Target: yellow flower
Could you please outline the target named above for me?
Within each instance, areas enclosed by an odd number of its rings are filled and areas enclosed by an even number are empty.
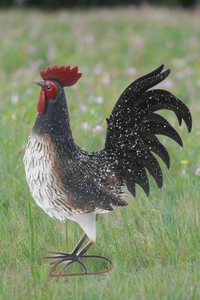
[[[183,160],[182,159],[181,164],[186,165],[190,162],[187,160]]]

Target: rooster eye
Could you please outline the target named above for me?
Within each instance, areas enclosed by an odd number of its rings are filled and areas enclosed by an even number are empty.
[[[56,95],[57,97],[58,89],[56,85],[53,81],[47,80],[45,85],[44,90],[45,93],[47,98],[50,99],[55,99]]]

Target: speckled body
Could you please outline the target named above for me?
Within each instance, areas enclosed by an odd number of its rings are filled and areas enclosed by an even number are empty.
[[[62,139],[66,141],[58,140],[53,142],[48,134],[39,134],[33,130],[28,140],[24,157],[24,162],[26,177],[32,196],[37,204],[50,216],[63,221],[67,219],[75,220],[73,216],[77,214],[81,214],[91,212],[95,210],[99,213],[103,213],[112,209],[112,205],[118,205],[117,201],[126,197],[128,194],[123,191],[122,184],[116,176],[114,169],[113,156],[109,156],[106,151],[88,152],[83,150],[74,144],[73,149],[67,148],[67,138]]]

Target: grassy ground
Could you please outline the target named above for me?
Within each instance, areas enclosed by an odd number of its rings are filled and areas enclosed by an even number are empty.
[[[62,11],[50,12],[10,10],[0,12],[0,216],[0,299],[6,300],[41,299],[146,299],[200,299],[200,178],[197,174],[200,163],[199,147],[200,143],[200,104],[200,42],[199,13],[145,7],[136,9],[132,8],[127,9],[80,11]],[[30,82],[40,80],[39,71],[54,64],[78,65],[83,76],[75,88],[66,89],[73,132],[77,144],[88,150],[101,149],[104,144],[106,127],[105,118],[108,117],[115,102],[120,94],[131,81],[164,63],[172,69],[172,73],[162,86],[175,94],[189,106],[192,112],[194,123],[192,134],[188,135],[184,124],[180,129],[173,113],[165,113],[166,117],[179,131],[184,143],[183,150],[169,139],[163,139],[171,156],[171,167],[169,172],[162,163],[164,178],[163,190],[159,190],[151,179],[151,194],[148,199],[138,186],[136,199],[129,197],[129,207],[116,210],[108,215],[100,215],[97,227],[97,241],[89,253],[107,256],[114,261],[115,267],[109,274],[82,278],[61,278],[59,282],[47,277],[49,266],[42,258],[46,250],[70,251],[83,233],[78,225],[68,222],[66,225],[50,218],[34,203],[26,183],[22,159],[25,145],[36,116],[36,105],[40,90]]]

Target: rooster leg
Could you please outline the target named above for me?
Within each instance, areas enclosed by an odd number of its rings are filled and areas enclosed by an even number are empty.
[[[111,271],[114,265],[112,261],[106,257],[94,255],[82,255],[85,253],[91,248],[94,243],[95,242],[91,241],[79,252],[78,252],[85,241],[88,237],[85,233],[83,236],[72,252],[72,253],[68,254],[68,253],[49,251],[45,251],[48,253],[57,254],[54,256],[47,256],[42,258],[45,259],[56,259],[56,261],[50,263],[50,265],[53,265],[49,273],[49,277],[55,277],[58,279],[55,281],[58,281],[60,277],[72,276],[83,275],[91,275],[107,273],[107,272]],[[84,258],[90,258],[101,259],[105,260],[109,262],[111,266],[107,269],[102,271],[96,272],[88,272],[86,267],[81,260]],[[74,263],[77,262],[83,267],[84,271],[85,272],[77,273],[72,273],[62,274],[65,269],[73,263]],[[59,272],[58,274],[53,274],[56,270],[59,265],[66,260],[67,264],[63,266],[63,267]]]
[[[107,258],[102,256],[92,255],[84,255],[92,246],[96,240],[96,219],[97,211],[92,212],[73,216],[74,220],[78,223],[85,232],[85,233],[74,249],[70,254],[66,253],[47,251],[49,253],[56,254],[55,256],[43,257],[43,259],[55,259],[55,261],[50,263],[50,265],[53,265],[49,273],[49,277],[56,277],[58,282],[60,277],[69,276],[83,275],[87,275],[102,274],[110,271],[114,266],[112,261]],[[110,268],[102,271],[94,272],[88,272],[86,267],[82,260],[87,258],[90,258],[107,261],[110,265]],[[83,272],[77,273],[69,273],[63,274],[64,270],[69,266],[76,262],[85,270]],[[67,262],[59,272],[58,274],[53,274],[56,270],[59,265],[65,261]],[[89,238],[90,241],[80,250],[87,238]]]

